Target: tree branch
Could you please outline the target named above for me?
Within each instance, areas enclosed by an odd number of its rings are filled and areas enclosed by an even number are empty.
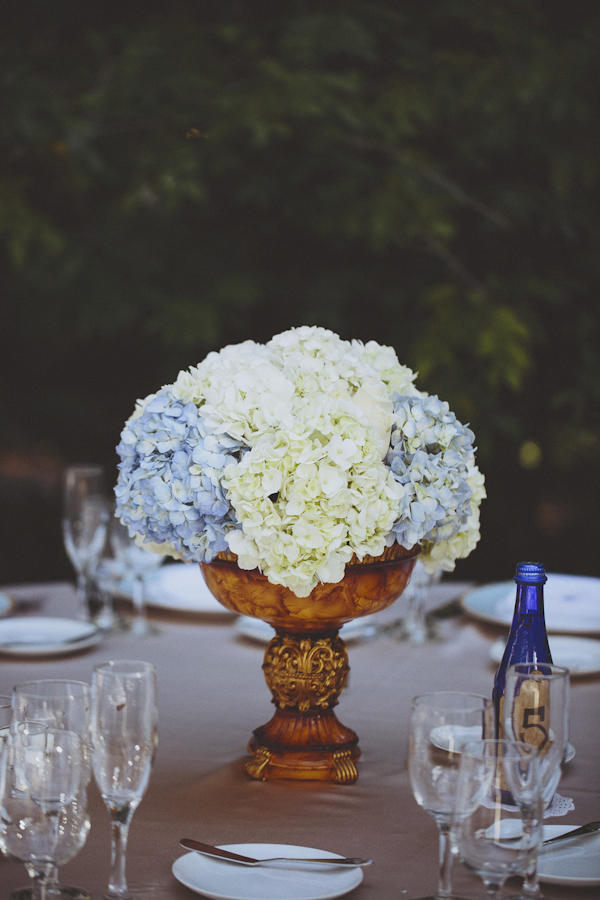
[[[469,196],[460,186],[436,169],[422,163],[416,163],[416,169],[421,175],[444,190],[459,202],[475,211],[499,227],[507,230],[510,226],[510,222],[498,211],[478,200]],[[358,147],[383,153],[389,157],[398,160],[402,160],[402,152],[392,144],[347,135],[345,141]]]

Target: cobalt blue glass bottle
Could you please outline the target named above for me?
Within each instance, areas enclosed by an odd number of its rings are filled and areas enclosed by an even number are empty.
[[[518,663],[552,663],[545,622],[544,609],[543,586],[547,580],[544,567],[541,563],[531,562],[522,562],[517,565],[514,580],[517,584],[515,608],[512,624],[503,657],[496,673],[492,695],[495,708],[496,729],[498,737],[502,737],[502,710],[505,691],[506,673],[509,666]]]

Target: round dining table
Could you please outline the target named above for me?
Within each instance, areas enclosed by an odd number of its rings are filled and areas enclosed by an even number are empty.
[[[159,697],[159,746],[148,789],[131,822],[127,860],[127,881],[134,900],[189,900],[197,895],[173,876],[172,864],[186,852],[178,843],[184,836],[211,844],[268,843],[297,845],[373,859],[361,882],[348,896],[356,900],[408,900],[436,893],[438,863],[438,832],[434,820],[416,805],[407,770],[407,746],[410,703],[413,695],[434,690],[470,691],[490,696],[496,664],[490,659],[490,647],[507,630],[466,615],[458,601],[470,585],[457,581],[443,581],[431,589],[430,604],[436,614],[437,638],[418,646],[399,640],[395,627],[373,629],[375,634],[348,642],[350,675],[336,711],[341,721],[359,734],[361,753],[358,782],[344,785],[320,781],[254,780],[246,775],[247,745],[253,729],[270,720],[273,711],[261,668],[265,644],[240,635],[231,614],[200,614],[152,609],[150,615],[154,633],[140,638],[130,630],[113,630],[92,647],[60,656],[0,655],[0,694],[9,694],[15,684],[28,680],[61,678],[91,681],[94,665],[112,659],[147,660],[157,668]],[[570,723],[575,756],[566,766],[558,789],[561,795],[572,799],[574,808],[545,824],[580,825],[600,818],[600,675],[595,673],[572,680]],[[92,779],[88,792],[91,827],[85,846],[59,873],[61,882],[86,888],[99,900],[106,892],[110,850],[109,815]],[[3,587],[15,603],[9,616],[76,616],[74,588],[66,582]],[[589,900],[600,897],[600,886],[542,884],[546,900]],[[486,896],[481,880],[455,861],[452,878],[456,895],[474,900]],[[0,861],[0,898],[30,881],[22,863],[2,857]],[[379,616],[390,625],[404,612],[403,598]],[[506,884],[505,895],[518,893],[518,878]]]

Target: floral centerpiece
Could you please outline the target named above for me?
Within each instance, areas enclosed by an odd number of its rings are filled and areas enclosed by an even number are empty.
[[[337,719],[334,710],[349,670],[346,650],[338,629],[353,618],[384,609],[401,595],[418,554],[428,570],[453,569],[456,559],[471,552],[479,537],[479,506],[484,493],[483,479],[475,463],[472,432],[458,421],[446,403],[415,388],[413,371],[400,364],[393,349],[375,343],[345,342],[332,332],[316,327],[299,327],[275,336],[265,346],[249,341],[213,353],[158,392],[139,402],[121,434],[117,513],[144,547],[183,560],[200,562],[208,587],[226,608],[267,621],[277,629],[266,650],[263,670],[277,710],[270,721],[253,732],[246,770],[253,779],[284,778],[355,782],[359,755],[358,736]]]
[[[118,516],[148,549],[185,561],[210,562],[220,552],[233,551],[241,569],[259,569],[271,583],[285,585],[299,597],[307,597],[318,583],[339,583],[351,558],[376,557],[393,544],[422,547],[420,558],[427,570],[453,570],[457,558],[467,556],[479,540],[479,505],[485,494],[483,477],[476,466],[472,431],[458,421],[446,403],[415,388],[415,374],[399,362],[393,349],[373,342],[346,341],[320,327],[299,327],[275,336],[265,345],[247,341],[209,354],[199,365],[180,373],[176,381],[138,402],[124,429],[117,450],[121,459],[116,490]]]

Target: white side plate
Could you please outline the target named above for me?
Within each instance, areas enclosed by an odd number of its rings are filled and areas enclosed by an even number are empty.
[[[437,747],[448,752],[460,753],[464,745],[470,741],[482,740],[482,728],[479,726],[465,726],[442,725],[435,728],[431,731],[429,736],[432,743]],[[575,749],[569,741],[566,747],[565,763],[571,761],[575,755]]]
[[[576,886],[600,886],[600,833],[596,833],[551,845],[540,853],[538,867],[540,881],[552,884]],[[543,834],[544,840],[557,836],[577,827],[576,825],[544,825]]]
[[[103,632],[92,624],[72,619],[62,618],[25,616],[6,619],[0,622],[0,653],[15,656],[42,656],[65,655],[77,652],[97,644],[103,638]]]
[[[548,573],[548,580],[544,588],[544,599],[546,626],[549,632],[560,633],[600,633],[600,578]],[[515,583],[508,581],[481,586],[468,591],[461,599],[462,606],[467,613],[484,621],[500,625],[510,626],[513,617],[516,591]]]
[[[549,635],[549,644],[554,664],[568,668],[572,676],[584,676],[600,672],[600,641],[596,639],[565,635]],[[505,647],[505,639],[499,639],[490,647],[490,659],[497,664],[501,661]]]
[[[219,603],[209,590],[201,573],[199,564],[178,562],[166,565],[151,572],[147,577],[147,605],[159,609],[208,615],[232,616],[233,614]],[[118,594],[132,600],[132,583],[125,579],[120,585]]]
[[[347,893],[357,886],[363,879],[363,871],[359,868],[325,867],[317,865],[303,864],[297,868],[267,867],[249,867],[207,857],[191,852],[177,859],[171,868],[176,879],[192,890],[215,900],[329,900]],[[256,858],[269,858],[281,856],[304,858],[319,856],[335,858],[338,854],[306,847],[289,845],[241,843],[221,846],[225,849]]]

